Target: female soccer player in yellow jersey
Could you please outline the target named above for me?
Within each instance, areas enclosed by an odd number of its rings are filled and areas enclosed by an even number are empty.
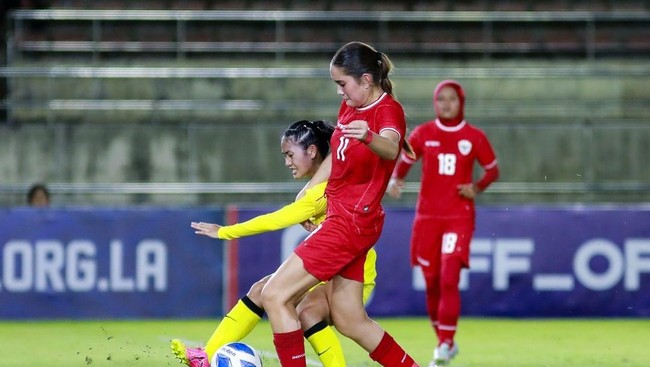
[[[324,220],[328,203],[324,194],[326,181],[304,191],[296,201],[274,212],[259,216],[245,222],[227,226],[201,222],[191,224],[198,234],[221,239],[231,239],[263,233],[284,228],[307,221],[317,225]],[[209,367],[211,358],[220,347],[231,342],[239,341],[252,331],[264,314],[261,298],[261,291],[270,275],[252,285],[248,293],[228,312],[210,338],[204,349],[187,347],[178,339],[171,340],[171,347],[174,354],[180,361],[191,367]],[[330,326],[331,320],[328,302],[332,291],[331,283],[321,283],[310,290],[305,296],[298,300],[297,308],[305,337],[312,346],[325,367],[339,367],[346,365],[339,340]],[[325,121],[302,121],[294,122],[283,134],[281,141],[281,147],[286,166],[290,169],[295,179],[311,178],[319,167],[329,152],[329,143],[334,127]],[[373,249],[367,258],[364,268],[364,286],[363,299],[365,303],[375,286],[376,272],[375,268],[376,254]]]

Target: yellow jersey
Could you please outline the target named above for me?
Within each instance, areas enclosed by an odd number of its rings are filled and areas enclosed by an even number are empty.
[[[229,240],[258,234],[281,229],[309,220],[315,224],[319,224],[325,219],[327,211],[327,200],[325,195],[326,181],[307,190],[304,196],[297,200],[273,212],[258,216],[242,223],[220,227],[217,234],[219,239]],[[363,298],[365,304],[375,287],[376,271],[376,253],[373,248],[368,252],[364,266],[364,285]]]
[[[325,219],[327,208],[327,202],[324,191],[326,186],[326,181],[313,187],[306,191],[303,197],[271,213],[261,215],[244,222],[222,227],[218,230],[218,238],[228,240],[262,233],[281,229],[310,220],[315,224],[319,224]]]

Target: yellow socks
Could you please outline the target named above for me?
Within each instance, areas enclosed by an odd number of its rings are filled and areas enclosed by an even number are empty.
[[[220,347],[231,342],[239,341],[251,332],[263,316],[264,310],[251,301],[246,295],[224,316],[221,322],[208,341],[205,348],[209,361]]]
[[[246,295],[226,314],[206,344],[205,349],[209,361],[219,348],[228,343],[242,340],[246,336],[253,330],[264,314],[264,310],[251,301]],[[317,354],[324,367],[346,367],[344,356],[340,342],[334,330],[322,321],[312,327],[303,334]]]
[[[304,335],[315,351],[324,367],[346,367],[344,356],[340,342],[334,330],[323,321],[321,321],[305,332]]]

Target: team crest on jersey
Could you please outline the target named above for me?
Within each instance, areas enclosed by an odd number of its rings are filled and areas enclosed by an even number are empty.
[[[458,148],[461,154],[463,155],[467,155],[471,152],[472,148],[472,144],[469,140],[463,139],[458,142]]]

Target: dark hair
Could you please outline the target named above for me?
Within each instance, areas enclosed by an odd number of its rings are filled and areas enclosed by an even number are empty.
[[[392,63],[385,54],[377,51],[369,45],[364,43],[355,41],[346,44],[339,49],[331,60],[331,65],[341,68],[345,74],[353,77],[359,80],[362,75],[367,73],[372,75],[374,83],[380,86],[382,90],[392,96],[393,85],[388,76],[393,67]]]
[[[315,145],[323,158],[329,153],[330,140],[334,130],[334,126],[329,122],[321,120],[314,121],[300,120],[290,125],[284,132],[282,136],[283,139],[292,139],[295,143],[300,145],[305,150],[311,145]]]
[[[48,200],[50,196],[49,191],[45,185],[40,183],[38,183],[31,186],[27,194],[27,203],[31,205],[33,201],[35,196],[38,191],[42,191],[45,195]]]

